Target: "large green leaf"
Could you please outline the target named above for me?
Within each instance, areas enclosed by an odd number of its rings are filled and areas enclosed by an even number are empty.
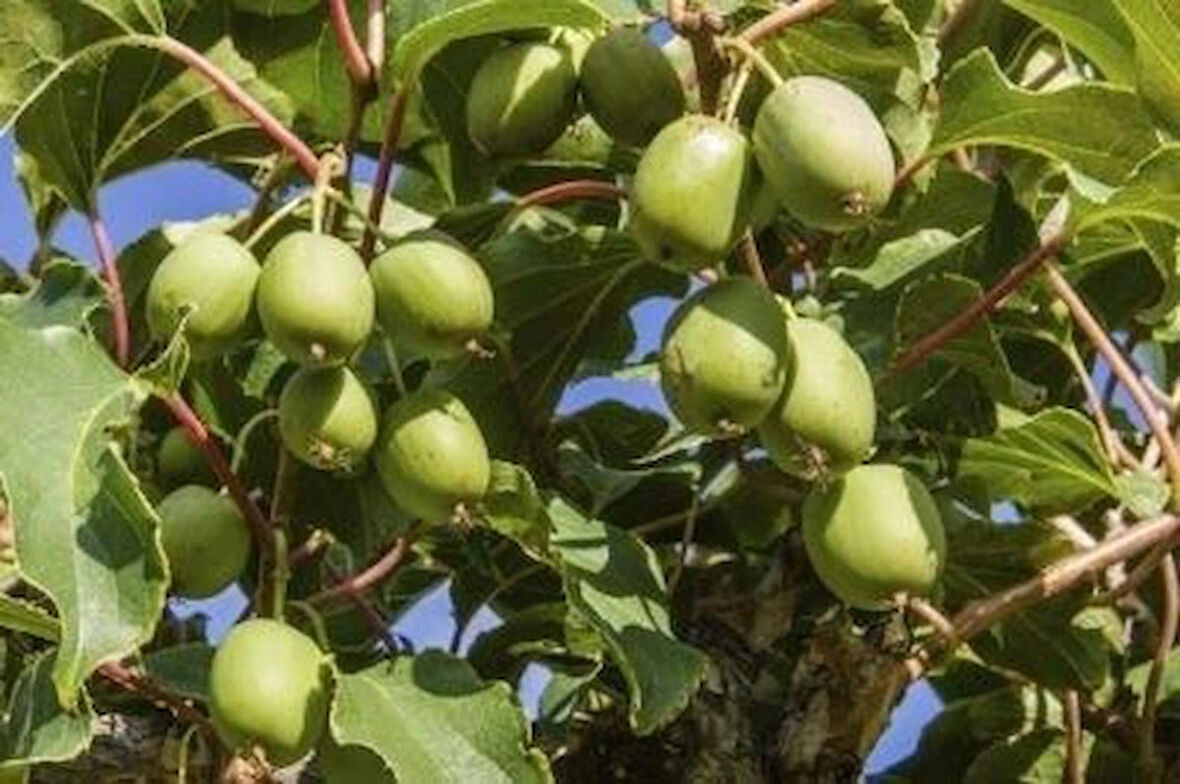
[[[636,536],[595,519],[589,519],[560,499],[552,500],[548,511],[555,528],[550,544],[562,563],[568,601],[605,640],[607,647],[625,677],[630,691],[630,722],[638,734],[650,734],[677,717],[697,691],[707,663],[703,653],[677,639],[672,630],[663,576],[652,550]]]
[[[1136,92],[1104,83],[1083,83],[1049,93],[1033,93],[1015,86],[1004,76],[991,53],[982,49],[955,65],[943,83],[941,116],[927,155],[935,156],[963,146],[986,144],[1024,149],[1070,165],[1080,173],[1112,185],[1120,183],[1158,144],[1156,133]]]
[[[1021,784],[1055,784],[1065,780],[1067,751],[1064,732],[1059,729],[1040,729],[1025,735],[997,743],[978,756],[968,769],[963,779],[964,784],[990,784],[994,782],[1017,782]]]
[[[196,3],[102,0],[80,3],[57,0],[10,0],[0,5],[0,104],[0,130],[16,122],[18,143],[37,161],[42,178],[60,192],[74,208],[90,210],[97,187],[110,178],[157,163],[182,157],[210,158],[230,163],[271,151],[272,145],[240,110],[227,103],[209,82],[150,46],[157,35],[171,34],[198,50],[285,119],[289,119],[285,99],[257,79],[252,67],[238,55],[228,37],[228,9],[223,0]]]
[[[16,528],[16,553],[22,575],[52,598],[62,622],[62,644],[54,665],[54,678],[62,704],[73,704],[83,680],[101,663],[127,654],[149,639],[163,607],[168,580],[155,514],[111,440],[127,423],[139,399],[131,382],[84,334],[62,326],[30,331],[0,319],[0,432],[0,472]]]
[[[1180,226],[1180,144],[1170,144],[1160,148],[1140,164],[1124,185],[1111,193],[1104,202],[1090,201],[1080,194],[1075,194],[1071,221],[1076,231],[1088,231],[1106,222],[1130,219],[1143,219]]]
[[[1030,17],[1053,31],[1071,45],[1079,50],[1101,70],[1107,81],[1133,87],[1136,81],[1135,54],[1135,37],[1111,0],[1093,0],[1089,2],[1076,2],[1072,0],[1004,0],[1005,4]]]
[[[1112,0],[1133,32],[1136,45],[1135,51],[1139,90],[1157,113],[1169,123],[1174,134],[1180,127],[1180,6],[1172,0]]]
[[[44,266],[36,286],[24,295],[0,294],[0,318],[26,327],[37,328],[57,325],[78,328],[83,326],[88,316],[104,302],[104,292],[102,284],[90,267],[67,259],[57,259]]]
[[[509,687],[502,682],[483,682],[469,664],[440,651],[428,651],[416,656],[405,656],[338,679],[330,723],[332,735],[339,744],[362,746],[379,755],[401,782],[528,784],[553,781],[545,756],[530,746],[529,727]]]
[[[959,475],[983,480],[993,498],[1013,500],[1044,513],[1080,511],[1093,502],[1107,496],[1114,497],[1117,491],[1095,427],[1088,418],[1071,409],[1054,408],[1041,412],[1024,424],[1001,430],[991,437],[971,439],[965,443],[959,467]]]
[[[88,698],[84,695],[74,708],[63,708],[57,699],[53,673],[57,669],[53,651],[38,655],[22,672],[11,695],[0,730],[0,770],[35,764],[65,761],[75,757],[86,750],[92,738],[95,718]]]

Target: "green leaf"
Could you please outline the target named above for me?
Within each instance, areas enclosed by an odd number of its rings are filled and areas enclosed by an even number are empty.
[[[228,104],[208,81],[150,46],[156,35],[170,34],[193,46],[287,122],[291,118],[283,97],[257,79],[252,67],[237,54],[227,36],[228,13],[224,0],[195,3],[164,3],[154,0],[131,3],[103,0],[69,5],[68,11],[53,0],[12,0],[0,6],[0,110],[0,131],[16,122],[18,145],[37,161],[42,178],[78,210],[90,211],[99,185],[122,174],[176,158],[214,159],[229,163],[248,160],[273,149],[271,143],[239,109]]]
[[[0,593],[0,626],[6,629],[31,635],[50,642],[57,642],[60,638],[61,629],[59,621],[40,607],[27,601]]]
[[[1176,3],[1157,0],[1112,0],[1132,31],[1136,44],[1135,51],[1139,90],[1155,111],[1169,123],[1174,134],[1180,126],[1180,7]]]
[[[1004,0],[1006,5],[1023,13],[1051,30],[1082,53],[1099,68],[1107,82],[1134,87],[1136,80],[1135,52],[1136,46],[1135,37],[1116,7],[1118,3],[1105,0],[1094,2],[1075,2],[1071,0]]]
[[[1180,720],[1180,650],[1173,650],[1167,660],[1159,686],[1158,697],[1160,718]],[[1129,670],[1126,675],[1126,684],[1138,699],[1142,699],[1147,690],[1147,684],[1152,666],[1152,662],[1146,662]]]
[[[1159,149],[1139,165],[1124,185],[1113,192],[1105,202],[1090,201],[1080,194],[1073,195],[1074,206],[1071,216],[1071,223],[1075,231],[1082,232],[1109,221],[1138,218],[1180,226],[1180,144],[1169,144]]]
[[[630,691],[630,723],[636,733],[643,735],[657,731],[681,713],[698,689],[705,672],[705,655],[675,638],[672,628],[663,576],[653,552],[641,539],[627,532],[585,516],[558,498],[550,502],[549,513],[555,529],[550,545],[561,560],[568,601],[604,639],[613,658],[625,677]]]
[[[53,326],[81,328],[91,313],[103,304],[105,295],[102,284],[89,267],[68,259],[57,259],[44,266],[36,286],[26,294],[0,294],[0,318],[24,327],[37,328]]]
[[[968,769],[963,780],[964,784],[991,784],[995,782],[1011,782],[1021,784],[1055,784],[1065,780],[1065,766],[1067,754],[1064,733],[1058,729],[1041,729],[1016,738],[1000,742],[986,750],[978,756]]]
[[[126,425],[138,401],[131,381],[82,333],[60,327],[32,331],[0,320],[0,401],[0,473],[15,525],[17,559],[22,575],[52,598],[63,626],[61,649],[54,665],[54,679],[62,704],[72,705],[84,680],[100,663],[123,656],[150,639],[163,608],[168,580],[155,514],[111,439]]]
[[[852,281],[875,291],[882,291],[912,278],[920,272],[932,272],[931,267],[939,267],[960,259],[976,240],[980,230],[974,229],[960,237],[939,228],[920,229],[915,234],[891,241],[881,247],[868,265],[863,267],[841,267],[833,270],[833,279],[837,281]]]
[[[547,518],[544,504],[531,477],[526,469],[503,461],[493,460],[491,478],[483,503],[483,517],[491,529],[516,541],[533,557],[541,560],[548,559],[549,522]]]
[[[1171,496],[1170,487],[1164,480],[1155,474],[1148,471],[1137,465],[1133,471],[1121,473],[1114,479],[1117,497],[1125,504],[1136,519],[1147,519],[1161,514],[1166,506]]]
[[[209,698],[209,671],[215,649],[204,643],[187,643],[154,651],[144,656],[143,665],[149,678],[170,692],[192,699],[207,702]]]
[[[622,466],[649,453],[667,433],[669,425],[665,418],[651,411],[635,408],[620,400],[600,401],[558,421],[555,430],[580,441],[597,461],[605,465]]]
[[[1001,430],[992,437],[969,439],[964,445],[959,467],[959,476],[978,478],[985,483],[994,499],[1010,499],[1043,513],[1071,513],[1080,511],[1105,496],[1117,496],[1117,491],[1095,427],[1087,417],[1070,409],[1052,408],[1038,414],[1025,424]]]
[[[1002,73],[992,53],[981,49],[958,63],[946,77],[942,91],[942,112],[927,157],[934,157],[963,146],[986,144],[1024,149],[1069,165],[1082,174],[1110,184],[1119,184],[1158,144],[1156,133],[1135,92],[1104,83],[1083,83],[1049,93],[1033,93],[1012,85]]]
[[[36,764],[67,761],[86,751],[93,734],[95,718],[88,698],[84,693],[74,708],[61,706],[55,692],[54,673],[58,668],[54,651],[38,655],[22,672],[11,695],[0,731],[0,770]]]
[[[468,663],[439,651],[428,651],[416,656],[404,656],[357,673],[339,676],[330,721],[332,736],[339,744],[362,746],[377,754],[394,773],[397,781],[410,782],[527,784],[553,781],[545,755],[530,746],[529,727],[510,688],[502,682],[483,682]]]

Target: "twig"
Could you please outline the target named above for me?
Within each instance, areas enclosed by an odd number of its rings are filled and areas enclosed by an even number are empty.
[[[205,452],[208,462],[221,483],[227,488],[229,494],[252,527],[256,539],[263,553],[270,551],[272,537],[270,523],[250,496],[239,478],[230,468],[220,447],[198,416],[178,392],[167,396],[163,400],[176,420],[185,430],[191,442]]]
[[[830,9],[836,4],[836,0],[798,0],[788,5],[783,5],[741,32],[741,37],[750,43],[756,45],[777,34],[787,27],[807,20]]]
[[[669,597],[673,596],[682,577],[688,556],[689,550],[692,546],[695,536],[696,523],[699,517],[700,501],[700,495],[698,489],[694,486],[692,499],[681,540],[676,563],[669,578],[667,586],[667,593]]]
[[[1160,543],[1137,564],[1126,576],[1123,580],[1108,591],[1095,597],[1092,603],[1098,605],[1112,603],[1137,590],[1155,571],[1163,559],[1176,544],[1175,538]]]
[[[179,719],[197,726],[211,739],[217,739],[217,733],[211,721],[188,701],[162,688],[144,675],[132,670],[118,662],[109,662],[98,667],[98,673],[107,680],[123,689],[140,695],[156,705],[169,711]]]
[[[1084,784],[1084,758],[1083,758],[1081,712],[1079,696],[1077,690],[1066,690],[1062,698],[1064,707],[1067,744],[1066,765],[1064,780],[1067,784]]]
[[[625,199],[627,195],[625,191],[612,184],[595,180],[573,180],[544,187],[526,194],[517,200],[515,206],[517,210],[538,206],[551,205],[574,200],[589,199],[595,200],[614,201]]]
[[[915,367],[947,343],[969,330],[979,320],[996,308],[1001,301],[1024,283],[1044,262],[1057,254],[1069,239],[1063,234],[1056,234],[1045,240],[1009,271],[978,300],[941,327],[919,340],[894,362],[886,373],[886,377],[896,376]]]
[[[1180,622],[1180,580],[1173,555],[1169,553],[1163,557],[1160,567],[1163,595],[1162,623],[1146,686],[1139,724],[1139,767],[1143,781],[1149,784],[1160,780],[1160,767],[1162,761],[1157,759],[1154,738],[1160,685],[1177,636],[1177,629]]]
[[[107,296],[112,315],[116,359],[120,367],[127,369],[130,357],[130,327],[116,254],[104,224],[95,207],[88,216],[88,221],[98,257],[104,272]]]
[[[376,241],[376,235],[373,230],[373,226],[380,226],[387,192],[406,113],[412,82],[407,81],[397,91],[390,103],[388,115],[385,124],[385,132],[379,154],[378,163],[370,196],[369,213],[369,223],[366,227],[362,242],[362,256],[367,262],[372,256]]]
[[[353,594],[363,594],[377,585],[393,577],[402,566],[408,561],[411,554],[412,536],[407,534],[396,538],[393,544],[381,558],[362,571],[338,581],[336,585],[318,592],[306,600],[312,606],[322,605]]]
[[[1142,384],[1139,377],[1118,350],[1080,297],[1051,260],[1045,266],[1046,276],[1057,295],[1068,307],[1075,320],[1097,350],[1109,364],[1111,371],[1127,389],[1158,442],[1171,480],[1172,490],[1171,502],[1174,509],[1180,504],[1180,452],[1164,418],[1160,413]]]
[[[238,106],[251,117],[263,132],[291,154],[309,178],[314,180],[318,169],[318,160],[311,148],[289,129],[284,126],[275,116],[222,70],[203,55],[179,40],[166,36],[129,36],[129,42],[157,49],[173,57],[199,73],[213,83],[226,98]]]
[[[737,114],[743,95],[749,84],[753,69],[752,61],[746,60],[740,67],[737,75],[732,83],[721,119],[728,125],[735,125]]]
[[[921,620],[927,623],[941,636],[948,647],[954,647],[957,643],[957,633],[952,622],[941,612],[923,598],[914,596],[908,596],[902,605]]]
[[[769,288],[769,284],[759,252],[752,231],[748,229],[743,235],[738,245],[738,251],[744,262],[750,274],[761,286]]]
[[[354,85],[372,86],[374,72],[368,56],[358,40],[349,15],[347,0],[326,0],[328,6],[331,24],[337,42],[340,48],[344,65]]]
[[[1068,359],[1073,367],[1080,382],[1106,451],[1109,462],[1115,466],[1124,465],[1129,468],[1135,466],[1138,462],[1134,455],[1129,452],[1112,426],[1099,394],[1088,371],[1071,342],[1066,353]]]

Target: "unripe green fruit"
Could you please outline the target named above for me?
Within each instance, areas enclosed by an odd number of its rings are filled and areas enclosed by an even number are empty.
[[[258,284],[257,300],[259,315],[268,338],[291,359],[299,363],[319,366],[341,364],[359,348],[372,330],[375,309],[373,288],[364,265],[357,253],[343,241],[331,236],[299,231],[287,235],[275,245],[266,258]]]
[[[686,101],[677,73],[661,49],[642,32],[634,28],[617,28],[593,42],[583,61],[580,77],[584,99],[591,114],[607,133],[624,144],[639,146],[647,144],[661,129],[684,113]]]
[[[822,470],[843,472],[862,462],[873,445],[876,423],[876,404],[871,378],[861,359],[838,332],[819,320],[799,318],[787,322],[787,333],[794,359],[780,402],[759,426],[759,436],[774,462],[785,472],[812,479]]]
[[[376,439],[378,426],[377,415],[368,391],[354,373],[347,367],[328,368],[302,368],[289,379],[280,395],[279,406],[279,428],[283,443],[293,455],[308,465],[323,470],[353,472],[363,463]]]
[[[895,176],[894,158],[884,129],[863,99],[839,83],[822,77],[804,76],[789,79],[773,91],[762,104],[754,124],[753,143],[759,166],[787,210],[803,223],[818,229],[839,232],[861,227],[889,201]]]
[[[385,415],[375,457],[376,466],[386,491],[407,512],[426,521],[447,520],[485,495],[490,479],[490,461],[486,444],[481,431],[463,402],[450,393],[439,389],[429,389],[412,394],[393,405]]]
[[[198,232],[168,253],[154,272],[147,291],[146,312],[150,332],[155,339],[165,341],[171,338],[186,311],[190,314],[186,323],[185,335],[194,358],[207,359],[228,351],[249,332],[255,287],[259,277],[259,265],[250,252],[235,240],[225,235],[211,232]]]
[[[639,163],[633,183],[631,230],[644,255],[650,260],[682,271],[695,271],[720,262],[749,225],[749,216],[759,179],[744,135],[714,118],[701,115],[689,115],[665,127],[648,146]]]
[[[479,150],[492,157],[513,157],[539,153],[555,142],[573,118],[577,103],[577,75],[569,51],[546,43],[527,42],[507,46],[493,53],[481,64],[474,77],[467,96],[467,125],[470,138]]]
[[[404,239],[373,260],[369,271],[376,294],[377,316],[382,326],[398,345],[432,358],[445,358],[463,354],[468,343],[484,334],[493,322],[493,293],[490,281],[483,269],[462,247],[439,232],[425,232]]]
[[[772,293],[748,277],[728,278],[696,293],[682,304],[665,329],[660,360],[661,384],[668,403],[679,419],[692,430],[711,436],[735,436],[756,425],[769,413],[781,393],[791,359],[782,312]]]
[[[251,533],[245,520],[232,500],[204,486],[187,485],[177,489],[164,498],[157,508],[161,521],[161,538],[172,579],[173,593],[186,598],[205,598],[219,593],[238,579],[247,566],[251,547]]]
[[[897,465],[871,464],[857,467],[830,485],[816,490],[805,501],[803,512],[803,537],[809,559],[819,578],[833,594],[852,607],[868,610],[886,609],[900,592],[918,596],[929,595],[938,581],[945,559],[946,540],[940,513],[928,491],[916,477]]]
[[[190,484],[213,485],[216,480],[204,452],[192,443],[184,429],[178,426],[168,431],[161,440],[157,455],[157,474],[168,485]]]
[[[275,620],[255,619],[236,625],[217,649],[210,668],[210,707],[214,723],[224,742],[233,749],[239,750],[258,745],[265,751],[268,762],[279,767],[291,764],[305,756],[317,743],[326,724],[329,701],[329,670],[324,656],[314,641],[297,630]]]

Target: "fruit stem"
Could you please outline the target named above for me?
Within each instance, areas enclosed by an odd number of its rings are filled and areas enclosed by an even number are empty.
[[[742,64],[729,93],[722,119],[727,125],[735,125],[738,109],[744,93],[749,83],[753,66],[748,60]]]
[[[552,205],[580,199],[615,201],[625,199],[627,195],[625,191],[612,184],[596,180],[587,180],[566,181],[532,191],[522,196],[516,201],[515,210],[519,211],[530,207]]]
[[[367,212],[352,202],[348,195],[334,188],[326,188],[324,197],[338,205],[361,221],[367,231],[371,231],[379,238],[387,242],[396,242],[398,237],[386,231],[370,221]]]
[[[106,279],[106,293],[112,317],[116,359],[120,367],[127,369],[130,357],[130,328],[123,289],[114,249],[104,224],[95,206],[88,216],[88,221],[98,257]]]
[[[412,556],[412,546],[416,531],[412,527],[407,533],[396,538],[392,545],[382,557],[363,570],[341,580],[335,585],[311,596],[305,601],[313,607],[328,604],[340,598],[353,594],[360,595],[394,576],[403,565],[409,561]]]
[[[762,260],[753,234],[751,230],[746,230],[739,241],[738,246],[738,251],[744,262],[751,277],[755,279],[762,287],[769,288],[769,282],[766,276]]]
[[[352,24],[346,0],[327,0],[331,24],[338,45],[340,49],[345,68],[354,84],[372,86],[374,79],[374,70],[365,51],[361,46]]]
[[[381,341],[386,360],[389,366],[394,384],[398,393],[399,399],[407,397],[407,390],[401,369],[400,364],[392,338],[388,335],[384,335]]]
[[[267,109],[226,73],[203,55],[182,42],[169,36],[132,35],[120,40],[133,44],[155,49],[171,56],[202,75],[215,85],[225,97],[249,115],[263,132],[292,155],[309,178],[314,179],[318,170],[318,161],[312,149],[301,139],[283,124]]]
[[[236,474],[241,469],[241,464],[245,457],[245,451],[249,438],[257,427],[267,420],[278,417],[278,409],[272,408],[257,413],[243,425],[234,441],[234,446],[231,454],[230,469]]]
[[[288,557],[287,537],[285,529],[275,526],[272,537],[274,542],[273,553],[273,560],[270,603],[268,609],[268,614],[270,618],[280,619],[284,618],[284,608],[286,601],[286,595],[290,572]]]
[[[385,124],[385,131],[379,154],[378,163],[370,197],[369,212],[369,220],[363,237],[361,254],[366,263],[371,260],[375,246],[376,238],[373,228],[380,226],[393,167],[404,121],[410,93],[412,89],[412,82],[407,80],[397,91],[389,104],[389,110]]]
[[[340,157],[335,152],[327,152],[321,157],[319,170],[313,186],[311,197],[312,214],[311,219],[311,229],[314,234],[323,234],[325,230],[325,194],[340,163]]]
[[[288,217],[306,201],[312,197],[312,191],[307,191],[296,196],[268,216],[243,243],[247,249],[251,249],[281,222]]]
[[[771,83],[772,87],[777,87],[785,81],[765,56],[760,52],[746,39],[742,37],[722,37],[717,40],[722,47],[738,54],[758,69],[759,73]]]
[[[743,31],[740,36],[751,44],[756,45],[777,34],[790,25],[805,21],[826,11],[836,5],[837,0],[798,0],[788,5],[782,5],[775,11],[767,15]]]

